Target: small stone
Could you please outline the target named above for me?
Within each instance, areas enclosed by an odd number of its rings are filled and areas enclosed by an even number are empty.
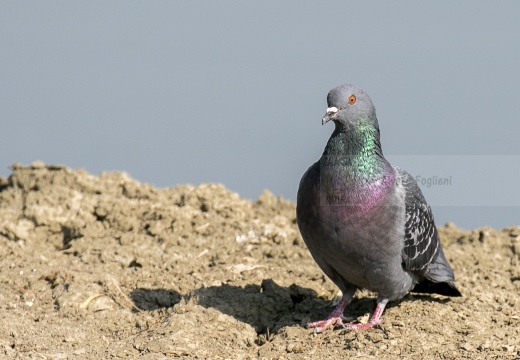
[[[464,343],[459,344],[459,348],[466,351],[471,352],[475,350],[474,346],[471,344],[467,342],[462,342]]]

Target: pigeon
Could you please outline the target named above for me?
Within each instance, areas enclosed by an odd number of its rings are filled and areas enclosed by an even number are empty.
[[[297,197],[297,223],[303,239],[316,263],[342,292],[342,298],[329,316],[325,320],[308,323],[318,333],[336,325],[347,329],[362,330],[379,326],[382,322],[382,314],[388,302],[399,300],[410,292],[432,293],[456,297],[462,295],[454,284],[454,274],[443,252],[431,209],[414,178],[407,172],[389,163],[384,157],[380,142],[380,133],[375,108],[368,94],[353,85],[345,84],[333,88],[327,95],[328,108],[321,124],[334,121],[335,127],[320,159],[305,172],[300,182]],[[355,323],[343,314],[345,308],[352,299],[357,289],[365,289],[377,293],[376,307],[367,324]]]

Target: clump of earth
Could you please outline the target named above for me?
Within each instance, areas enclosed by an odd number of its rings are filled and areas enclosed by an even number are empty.
[[[341,358],[388,359],[481,358],[518,359],[520,355],[520,227],[512,226],[498,231],[487,227],[465,232],[451,224],[438,228],[446,255],[454,270],[463,298],[421,294],[409,295],[385,309],[383,327],[364,331],[330,330],[317,334],[305,326],[308,321],[326,318],[339,298],[338,289],[326,278],[312,259],[297,229],[294,203],[266,191],[255,201],[246,200],[219,184],[184,185],[161,189],[135,181],[125,173],[103,173],[96,177],[83,171],[36,162],[29,166],[13,165],[11,176],[0,180],[0,358],[25,359],[175,358],[224,359],[322,359]],[[345,312],[363,323],[375,306],[375,294],[361,290]]]

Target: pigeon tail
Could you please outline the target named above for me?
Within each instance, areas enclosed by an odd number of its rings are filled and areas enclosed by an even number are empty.
[[[437,254],[433,260],[428,266],[424,276],[430,280],[434,282],[451,282],[455,281],[453,271],[448,263],[441,246],[439,246]]]
[[[462,295],[458,289],[455,286],[453,282],[439,282],[441,283],[434,282],[428,279],[424,279],[423,281],[417,284],[410,292],[419,293],[428,293],[432,294],[433,293],[446,296],[455,297],[461,297]]]
[[[455,280],[453,272],[447,261],[443,252],[442,247],[438,247],[438,253],[435,259],[429,266],[425,274],[424,273],[425,279],[416,285],[412,291],[418,293],[434,293],[447,296],[458,297],[462,296],[459,290],[455,287],[454,282]]]

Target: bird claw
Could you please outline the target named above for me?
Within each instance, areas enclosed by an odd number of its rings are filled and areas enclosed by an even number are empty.
[[[371,328],[380,328],[384,330],[381,325],[384,319],[380,318],[378,319],[372,319],[367,323],[360,323],[343,325],[345,330],[365,330]]]
[[[368,323],[357,323],[353,324],[351,323],[354,319],[354,318],[342,316],[333,316],[335,317],[330,317],[324,320],[308,323],[308,328],[314,328],[314,333],[319,333],[324,331],[330,327],[336,325],[341,326],[345,330],[365,330],[371,328],[378,328],[384,331],[384,329],[381,324],[384,322],[382,318],[375,319],[371,319]]]
[[[339,316],[331,316],[324,320],[308,323],[307,327],[311,328],[314,328],[314,333],[317,333],[325,331],[325,330],[334,325],[339,325],[345,328],[345,322],[349,323],[349,322],[353,321],[353,318],[341,315]]]

